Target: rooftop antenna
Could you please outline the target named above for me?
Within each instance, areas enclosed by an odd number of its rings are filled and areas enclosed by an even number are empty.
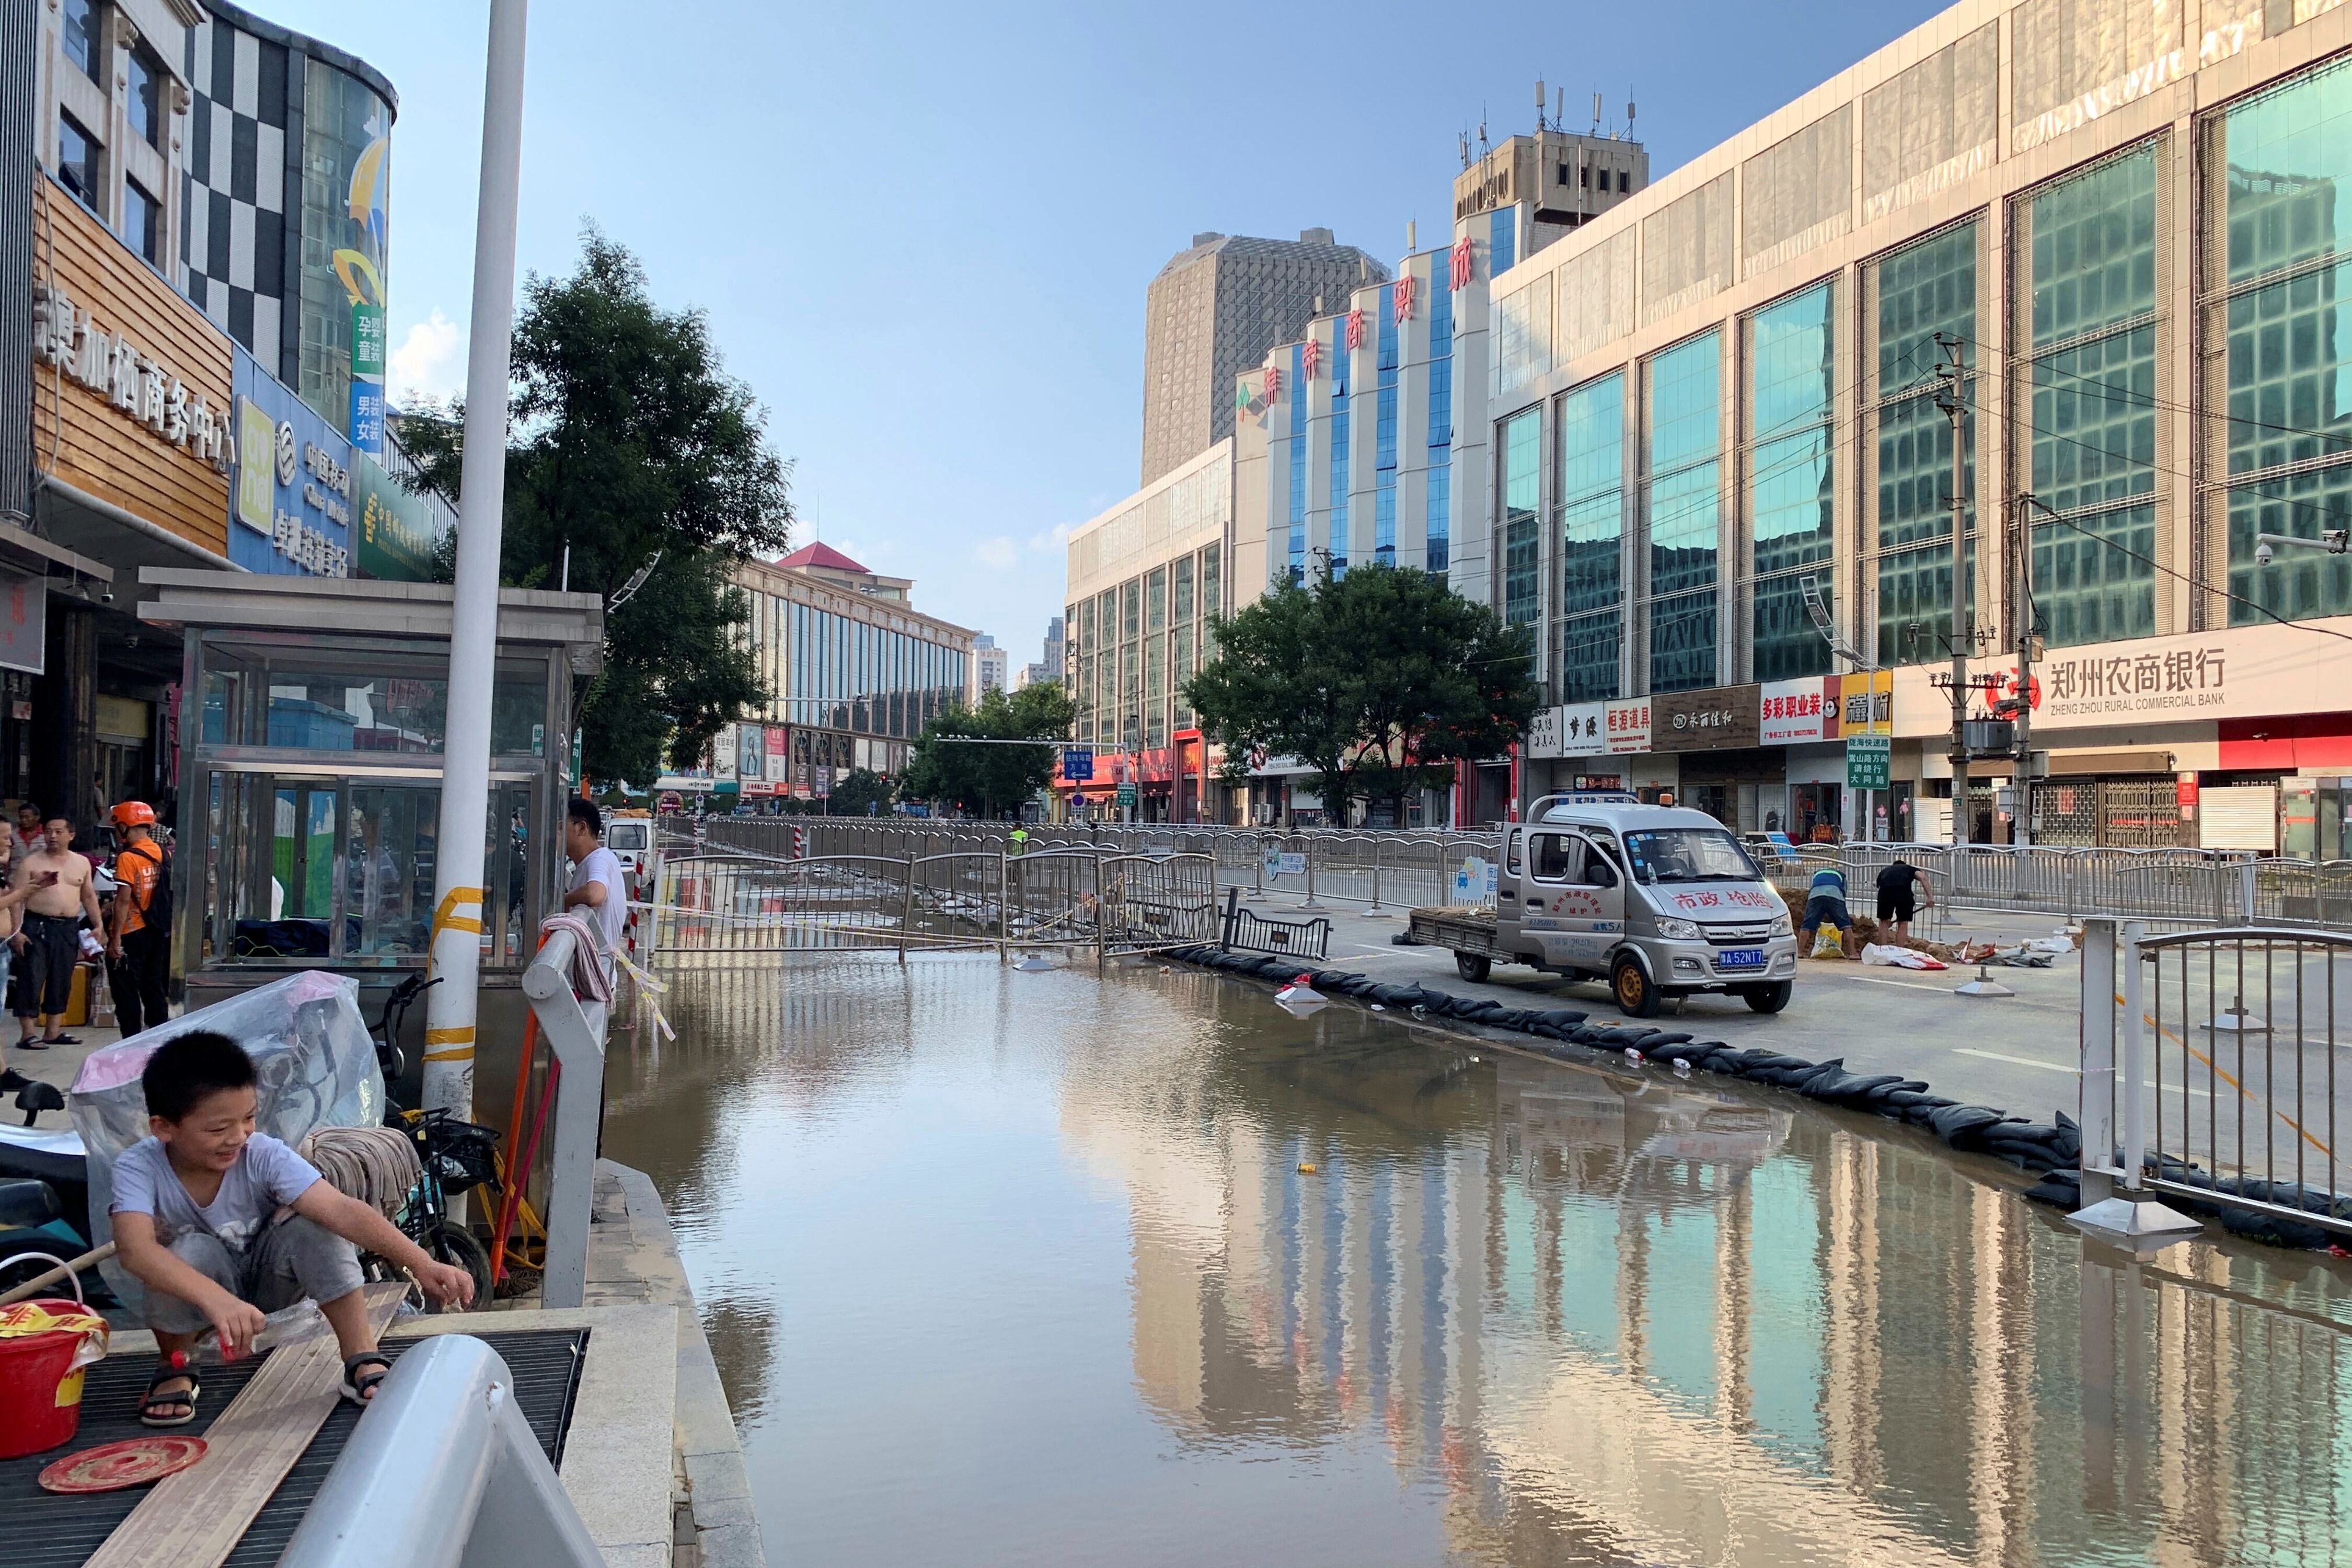
[[[1488,153],[1490,147],[1485,109],[1482,104],[1482,117],[1478,129],[1478,139],[1480,146],[1480,155],[1482,162]]]
[[[1628,97],[1625,139],[1629,141],[1633,139],[1636,106],[1633,100]]]
[[[1546,84],[1542,79],[1537,79],[1535,85],[1535,105],[1538,114],[1538,122],[1537,129],[1539,134],[1546,129],[1545,115],[1548,100],[1548,95]]]
[[[1601,128],[1603,110],[1603,94],[1597,89],[1593,94],[1591,126],[1591,135],[1598,137]]]
[[[1554,110],[1552,120],[1553,129],[1557,132],[1565,130],[1564,103],[1565,90],[1563,87],[1555,89]]]
[[[1463,168],[1466,171],[1471,166],[1470,138],[1466,129],[1458,135],[1459,151]]]
[[[1406,243],[1408,255],[1417,254],[1417,221],[1410,218],[1407,225]]]

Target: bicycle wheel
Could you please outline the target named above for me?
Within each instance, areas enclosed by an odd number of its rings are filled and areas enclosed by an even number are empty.
[[[472,1277],[474,1287],[473,1308],[478,1309],[488,1304],[492,1298],[492,1268],[487,1247],[465,1226],[446,1219],[437,1225],[424,1244],[425,1249],[436,1260],[463,1268]],[[427,1308],[435,1312],[446,1309]]]

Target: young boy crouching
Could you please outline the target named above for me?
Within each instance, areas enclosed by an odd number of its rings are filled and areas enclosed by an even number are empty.
[[[208,1326],[231,1357],[247,1354],[267,1314],[309,1296],[319,1303],[345,1356],[341,1394],[358,1404],[372,1398],[389,1368],[367,1320],[357,1247],[411,1270],[427,1296],[438,1303],[471,1301],[471,1275],[432,1258],[372,1206],[340,1192],[281,1141],[255,1131],[257,1100],[254,1063],[233,1038],[201,1029],[176,1036],[152,1053],[142,1074],[152,1134],[128,1149],[114,1167],[110,1209],[119,1262],[147,1288],[147,1316],[163,1362],[141,1404],[141,1420],[149,1426],[176,1426],[194,1419],[201,1384],[192,1370],[171,1364]]]

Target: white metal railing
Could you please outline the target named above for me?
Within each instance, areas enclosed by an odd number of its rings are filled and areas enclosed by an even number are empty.
[[[552,1568],[601,1568],[605,1561],[514,1399],[512,1373],[489,1344],[470,1335],[431,1336],[404,1351],[382,1383],[281,1555],[278,1568],[450,1568],[486,1563],[546,1564]]]
[[[2170,925],[2352,924],[2352,862],[2321,862],[2258,858],[2243,852],[2171,848],[1848,844],[1801,847],[1792,855],[1764,862],[1774,882],[1796,893],[1824,865],[1842,869],[1857,896],[1873,884],[1878,872],[1899,857],[1926,874],[1939,901],[1962,907],[2043,913],[2071,919],[2106,915]]]
[[[560,925],[550,931],[522,978],[522,988],[554,1056],[556,1077],[542,1298],[547,1308],[572,1308],[583,1305],[594,1164],[601,1120],[607,1006],[601,1002],[581,998],[571,979],[580,938],[571,927]],[[603,963],[603,954],[591,953],[588,961]]]

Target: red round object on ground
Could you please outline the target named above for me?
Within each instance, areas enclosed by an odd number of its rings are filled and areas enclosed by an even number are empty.
[[[74,1494],[109,1491],[146,1484],[189,1468],[204,1457],[208,1447],[203,1437],[185,1436],[160,1436],[116,1441],[66,1456],[47,1466],[37,1478],[41,1488],[51,1492]]]

